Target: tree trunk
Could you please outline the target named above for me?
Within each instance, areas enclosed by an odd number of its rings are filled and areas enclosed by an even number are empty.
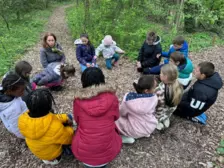
[[[9,24],[7,20],[3,14],[1,14],[1,15],[3,19],[6,24],[8,31],[10,31],[10,29]]]
[[[89,23],[89,10],[90,4],[89,0],[85,0],[85,10],[84,23],[84,32],[86,32],[87,26]]]
[[[181,26],[181,18],[183,13],[184,1],[185,0],[179,0],[181,1],[177,0],[177,2],[179,5],[179,9],[177,13],[176,14],[176,18],[175,25],[177,31]]]

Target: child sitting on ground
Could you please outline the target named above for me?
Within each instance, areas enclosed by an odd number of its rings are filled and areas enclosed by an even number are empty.
[[[184,56],[186,59],[188,56],[188,44],[182,36],[178,36],[173,40],[173,44],[170,47],[170,48],[169,52],[162,52],[161,56],[166,58],[168,58],[164,60],[164,64],[163,64],[156,66],[153,67],[148,70],[149,71],[145,73],[147,74],[153,74],[157,75],[160,74],[161,67],[165,64],[169,63],[169,61],[171,54],[172,53],[176,51],[177,51],[181,52]]]
[[[105,84],[105,78],[102,72],[99,68],[94,67],[90,67],[85,70],[82,75],[81,78],[83,89],[76,92],[74,101],[73,106],[74,118],[77,124],[77,130],[74,136],[72,144],[72,149],[73,153],[78,160],[84,163],[84,167],[89,168],[96,167],[101,168],[105,168],[107,164],[113,160],[120,152],[122,144],[122,141],[115,124],[115,122],[119,117],[119,104],[118,99],[115,93],[116,89],[109,85]]]
[[[222,79],[221,78],[218,72],[215,72],[215,67],[213,63],[209,62],[203,62],[199,64],[198,65],[194,70],[194,74],[197,79],[197,80],[191,88],[184,95],[174,114],[182,117],[187,118],[200,123],[202,124],[206,124],[207,117],[206,116],[204,112],[208,110],[215,102],[217,98],[219,89],[221,89],[223,85]]]
[[[23,96],[22,95],[22,100],[26,102],[28,98],[29,97],[27,97],[29,93],[33,90],[35,90],[35,86],[30,82],[30,76],[32,69],[32,67],[29,62],[25,61],[21,61],[17,62],[13,71],[10,71],[5,74],[3,78],[4,79],[8,74],[13,72],[17,74],[19,76],[24,80],[26,85]]]
[[[186,40],[185,40],[183,36],[178,36],[174,38],[173,43],[170,47],[169,51],[167,52],[162,52],[161,56],[169,59],[171,54],[172,53],[176,51],[177,51],[181,52],[184,56],[185,58],[188,57],[188,44]],[[168,63],[168,60],[165,60],[165,63]]]
[[[49,90],[45,89],[38,89],[30,93],[29,98],[27,105],[29,111],[28,111],[20,116],[18,124],[21,134],[24,135],[27,144],[32,153],[46,164],[54,165],[60,163],[61,157],[63,150],[63,145],[70,145],[72,141],[72,137],[74,132],[72,125],[72,122],[66,114],[54,114],[50,111],[52,108],[53,103],[55,104],[53,97]],[[68,127],[63,125],[68,123]]]
[[[172,114],[181,100],[182,95],[183,93],[183,89],[177,79],[178,77],[178,71],[176,66],[172,64],[165,64],[161,69],[160,78],[162,82],[159,85],[156,89],[156,93],[158,98],[158,104],[156,108],[156,117],[158,120],[157,130],[161,130],[165,128],[168,128],[170,124],[170,118]]]
[[[96,50],[96,56],[99,56],[100,52],[102,52],[103,56],[106,60],[106,65],[107,69],[112,69],[112,65],[115,66],[119,65],[118,64],[119,56],[120,58],[119,54],[124,54],[125,52],[118,47],[117,48],[116,43],[117,42],[113,41],[112,36],[108,35],[106,35],[102,41],[102,44],[99,45]]]
[[[46,86],[50,86],[48,87],[54,86],[54,83],[60,84],[61,85],[64,79],[66,79],[71,76],[74,76],[75,72],[75,69],[73,65],[63,64],[59,62],[54,62],[49,64],[48,64],[47,68],[44,69],[44,71],[36,75],[33,79],[33,81],[36,85],[41,86],[45,85]]]
[[[178,67],[178,73],[179,71],[178,80],[179,81],[181,85],[182,84],[184,89],[186,89],[189,85],[192,79],[193,65],[191,61],[188,57],[185,58],[183,54],[181,52],[177,51],[176,51],[172,53],[171,54],[170,59],[170,63],[172,63]]]
[[[156,118],[154,114],[155,113],[158,100],[157,96],[154,93],[157,83],[154,76],[142,76],[138,81],[138,83],[133,83],[135,89],[137,93],[133,92],[130,92],[125,95],[122,102],[120,106],[120,117],[116,122],[116,124],[121,134],[123,135],[122,138],[123,143],[134,143],[135,139],[143,137],[149,137],[150,135],[155,129],[158,123]]]
[[[24,137],[20,132],[18,126],[18,119],[20,115],[28,110],[26,105],[24,101],[22,101],[21,96],[23,96],[26,85],[26,83],[21,77],[14,73],[11,72],[6,75],[7,76],[3,79],[2,84],[0,90],[0,117],[4,125],[8,131],[15,135],[19,138],[24,138]]]
[[[86,68],[91,67],[97,67],[96,61],[95,50],[94,46],[91,43],[87,34],[81,34],[80,37],[81,41],[82,41],[80,45],[80,40],[78,45],[77,43],[76,54],[77,60],[79,61],[81,69],[81,72],[83,72]]]

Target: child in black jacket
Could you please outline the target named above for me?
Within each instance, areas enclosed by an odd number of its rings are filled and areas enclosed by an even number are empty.
[[[137,59],[137,69],[139,72],[148,73],[149,69],[153,67],[159,65],[161,58],[160,58],[162,50],[160,42],[161,40],[159,36],[157,36],[155,32],[149,32],[147,35],[146,39],[141,48],[139,52],[139,55]]]
[[[217,98],[218,94],[218,90],[222,87],[223,83],[221,78],[219,74],[215,70],[214,64],[210,62],[202,62],[195,68],[194,73],[197,80],[194,84],[189,90],[189,91],[185,93],[182,99],[182,100],[178,106],[176,111],[173,113],[175,114],[182,117],[191,119],[191,120],[204,124],[206,124],[206,120],[207,118],[204,112],[208,110],[215,102]]]

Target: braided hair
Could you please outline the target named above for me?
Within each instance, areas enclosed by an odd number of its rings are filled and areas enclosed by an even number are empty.
[[[105,84],[105,77],[101,69],[100,69],[96,67],[90,67],[88,68],[82,73],[81,80],[83,88],[90,87],[88,86],[96,85]]]
[[[46,115],[52,110],[52,106],[53,104],[56,105],[55,102],[55,101],[49,89],[37,89],[33,91],[28,95],[27,106],[30,112],[29,113],[30,117],[35,118],[42,117]]]
[[[1,92],[4,93],[9,90],[11,91],[15,91],[16,90],[21,86],[25,86],[26,83],[25,80],[15,73],[13,72],[9,72],[11,73],[7,74],[5,78],[3,79],[2,84],[2,88]]]

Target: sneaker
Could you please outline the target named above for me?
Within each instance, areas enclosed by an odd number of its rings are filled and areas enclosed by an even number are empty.
[[[51,165],[55,165],[59,164],[61,160],[61,156],[58,158],[50,161],[48,160],[41,160],[46,164]]]
[[[114,62],[111,64],[115,67],[118,67],[118,61]]]
[[[158,123],[156,128],[159,130],[163,130],[165,128],[163,124],[163,123],[160,122]]]
[[[131,137],[122,136],[122,143],[133,144],[135,141],[135,139]]]
[[[164,119],[163,123],[166,128],[168,128],[170,126],[170,122],[169,118],[165,120]]]
[[[201,115],[194,117],[191,119],[193,121],[201,124],[206,125],[207,117],[205,113],[202,113]]]
[[[63,89],[63,87],[59,85],[60,86],[54,86],[50,87],[50,90],[53,91],[62,91]]]

